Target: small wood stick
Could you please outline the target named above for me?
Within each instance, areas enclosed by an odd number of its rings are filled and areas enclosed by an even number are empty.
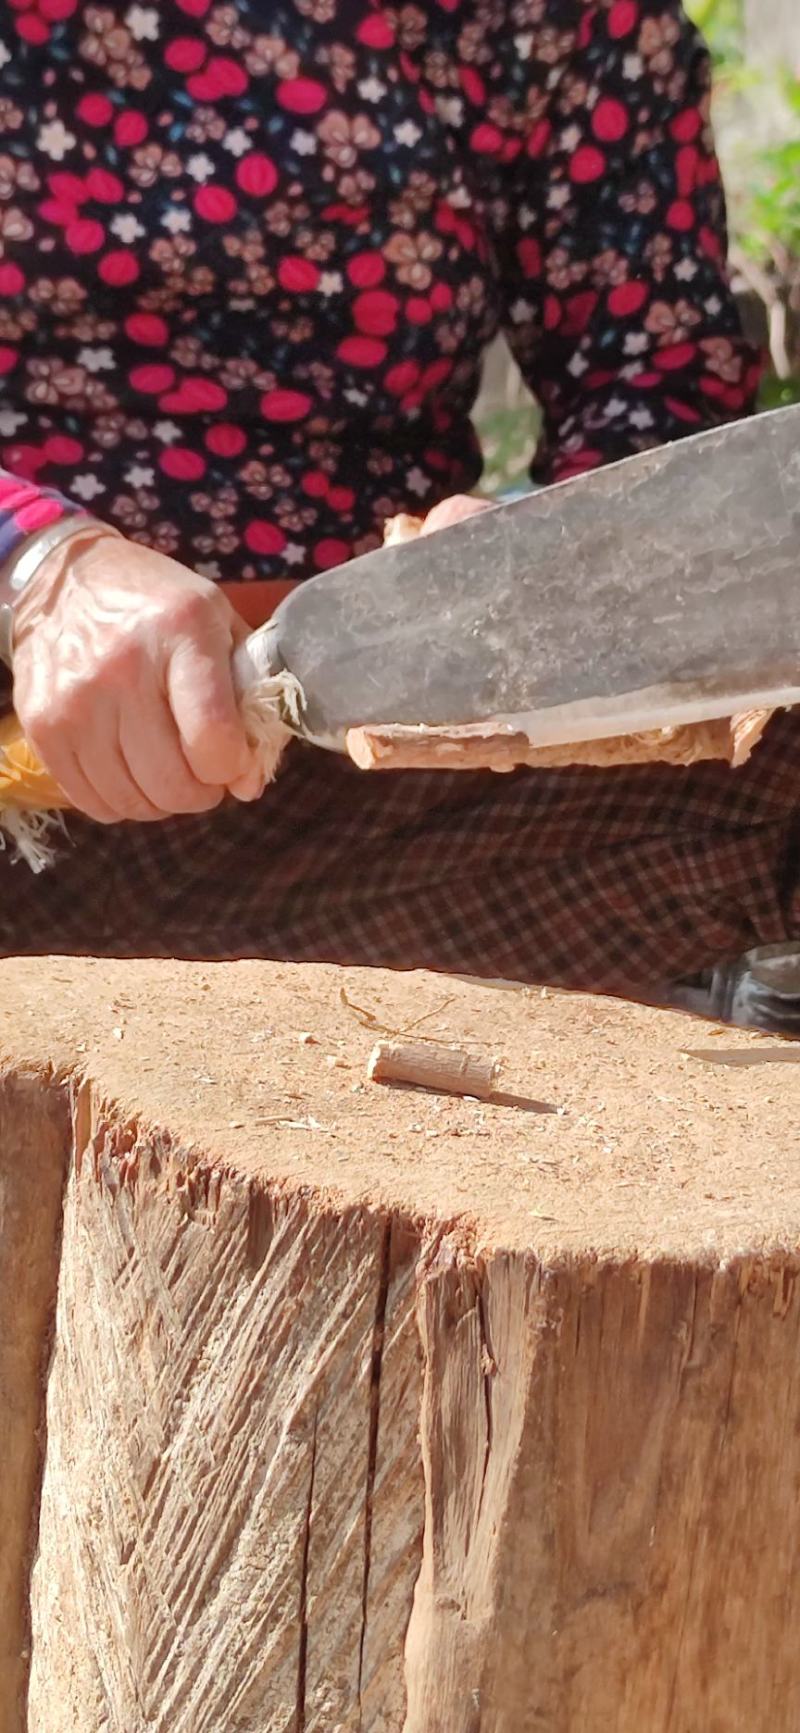
[[[369,1081],[381,1083],[402,1083],[437,1091],[489,1099],[493,1093],[499,1070],[499,1061],[473,1055],[463,1050],[421,1042],[394,1040],[377,1042],[370,1056],[367,1071]]]

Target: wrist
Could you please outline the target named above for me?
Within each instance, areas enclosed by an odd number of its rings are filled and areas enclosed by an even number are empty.
[[[54,586],[58,588],[69,567],[70,559],[77,545],[92,542],[105,536],[120,539],[120,532],[96,519],[82,514],[61,519],[28,537],[16,547],[13,554],[0,568],[0,659],[11,668],[14,637],[24,616],[36,611],[41,604],[43,595],[50,595]]]

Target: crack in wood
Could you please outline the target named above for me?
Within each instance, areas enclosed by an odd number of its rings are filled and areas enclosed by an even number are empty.
[[[379,1277],[372,1340],[370,1375],[370,1399],[364,1522],[364,1557],[362,1581],[361,1614],[357,1683],[358,1715],[358,1727],[362,1725],[362,1684],[368,1613],[368,1602],[371,1562],[374,1488],[375,1484],[380,1420],[381,1382],[386,1316],[391,1269],[391,1246],[392,1232],[391,1219],[384,1224],[381,1247]]]
[[[312,1429],[309,1483],[305,1509],[298,1611],[299,1634],[295,1726],[295,1733],[306,1733],[306,1698],[308,1643],[308,1582],[311,1528],[316,1470],[318,1422],[318,1411],[315,1409]]]
[[[264,1187],[254,1181],[250,1183],[249,1196],[247,1250],[248,1266],[253,1274],[260,1269],[266,1258],[271,1242],[274,1228],[272,1200]]]
[[[476,1308],[479,1328],[481,1369],[485,1418],[486,1435],[480,1487],[476,1517],[476,1526],[480,1518],[484,1499],[493,1440],[493,1419],[491,1382],[495,1363],[491,1349],[484,1297],[479,1276],[476,1292]]]
[[[689,1552],[684,1598],[672,1669],[664,1733],[670,1733],[678,1708],[678,1693],[683,1653],[691,1616],[696,1577],[705,1536],[703,1525],[698,1522],[695,1528]],[[737,1353],[742,1313],[740,1300],[735,1306],[730,1356],[730,1363],[720,1427],[713,1463],[707,1476],[710,1492],[717,1481],[728,1434],[735,1376],[737,1368]],[[693,1347],[696,1326],[697,1276],[694,1272],[691,1319],[691,1342]],[[680,1366],[678,1384],[678,1397],[682,1394],[684,1365]]]

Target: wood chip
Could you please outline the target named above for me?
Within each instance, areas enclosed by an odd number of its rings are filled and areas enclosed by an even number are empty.
[[[464,1050],[420,1041],[407,1042],[387,1040],[378,1042],[371,1053],[367,1070],[368,1080],[380,1083],[398,1083],[485,1100],[491,1097],[499,1074],[499,1062]]]

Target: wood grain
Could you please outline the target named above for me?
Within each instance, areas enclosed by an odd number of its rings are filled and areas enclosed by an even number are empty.
[[[800,1664],[792,1630],[800,1608],[796,1520],[798,1392],[793,1368],[798,1348],[797,1260],[719,1270],[678,1266],[574,1267],[555,1272],[517,1258],[495,1260],[480,1274],[452,1264],[427,1283],[420,1297],[426,1365],[422,1434],[428,1497],[424,1557],[408,1642],[409,1713],[404,1733],[569,1733],[573,1732],[738,1733],[769,1727],[790,1733],[800,1718]]]
[[[328,1218],[205,1169],[191,1172],[181,1151],[98,1115],[77,1158],[67,1194],[55,1354],[48,1392],[48,1456],[43,1490],[40,1549],[33,1578],[32,1728],[44,1733],[155,1729],[177,1733],[221,1733],[229,1727],[269,1733],[359,1726],[363,1700],[380,1699],[372,1726],[398,1726],[384,1706],[402,1700],[402,1643],[413,1586],[422,1492],[414,1439],[416,1345],[410,1327],[401,1335],[404,1366],[398,1368],[397,1314],[410,1313],[410,1250],[389,1225],[352,1212]],[[393,1373],[406,1391],[406,1411],[377,1445],[376,1354],[389,1331]]]
[[[730,1033],[716,1043],[682,1020],[586,1000],[506,995],[428,980],[349,974],[343,1003],[339,971],[57,963],[2,968],[0,1120],[0,1369],[4,1460],[25,1470],[0,1486],[3,1527],[1,1733],[577,1733],[795,1733],[800,1721],[798,1497],[800,1478],[800,1197],[794,1048]],[[490,1103],[374,1089],[360,1081],[376,1023],[400,1029],[422,1019],[456,1046],[488,1029],[513,1091]],[[52,1351],[49,1355],[65,1154],[69,1153]],[[28,1586],[33,1647],[27,1722],[24,1715]],[[36,1560],[30,1575],[42,1442],[46,1441]],[[264,1097],[285,1090],[298,1104],[273,1114]],[[351,1070],[326,1065],[337,1043],[356,1060]]]
[[[356,1216],[317,1218],[302,1205],[241,1191],[229,1176],[185,1172],[182,1152],[100,1122],[68,1193],[56,1353],[48,1398],[49,1446],[33,1597],[34,1654],[30,1725],[34,1733],[246,1730],[250,1733],[569,1733],[573,1731],[746,1733],[763,1724],[790,1733],[800,1716],[798,1531],[792,1518],[800,1477],[797,1259],[714,1268],[576,1263],[554,1270],[520,1254],[475,1260],[444,1240]]]
[[[498,1079],[500,1063],[492,1057],[462,1049],[455,1049],[442,1044],[410,1039],[399,1040],[395,1038],[377,1042],[367,1064],[367,1077],[371,1082],[412,1086],[486,1100],[491,1098]]]

